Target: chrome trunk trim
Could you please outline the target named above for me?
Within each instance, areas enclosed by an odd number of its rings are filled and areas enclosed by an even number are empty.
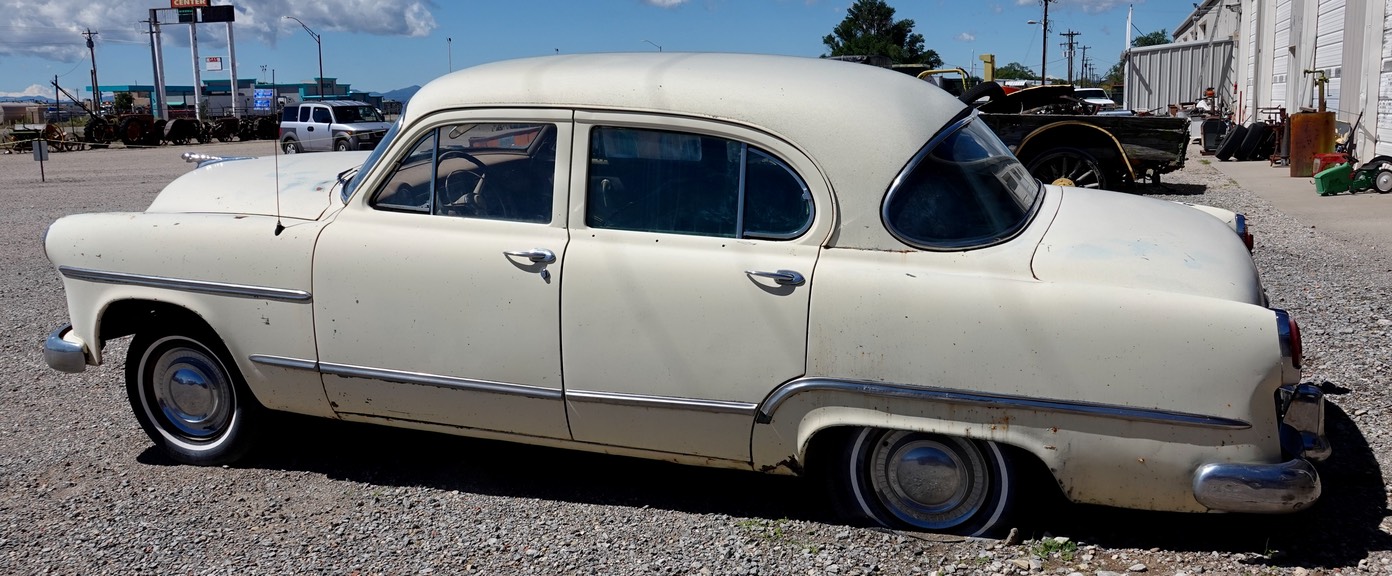
[[[821,378],[809,378],[790,382],[773,391],[760,406],[755,420],[760,423],[769,423],[782,403],[800,393],[815,391],[842,392],[884,398],[899,398],[951,404],[1075,414],[1103,418],[1184,426],[1236,430],[1251,428],[1251,424],[1242,420],[1165,410],[1067,400],[1061,400],[930,387],[909,386],[880,382],[840,380]]]
[[[110,284],[131,285],[242,298],[271,300],[298,303],[307,303],[311,301],[311,295],[308,291],[299,290],[165,277],[148,275],[102,271],[65,266],[61,266],[57,269],[65,278]]]

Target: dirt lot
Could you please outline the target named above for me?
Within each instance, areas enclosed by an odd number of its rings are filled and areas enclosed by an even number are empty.
[[[193,167],[177,158],[183,150],[226,155],[272,154],[272,141],[137,150],[115,149],[52,154],[43,184],[29,155],[0,155],[0,327],[0,573],[282,574],[286,573],[673,574],[1165,573],[1392,573],[1392,529],[1387,522],[1389,439],[1392,264],[1379,247],[1331,239],[1241,187],[1198,158],[1151,195],[1247,211],[1257,231],[1257,259],[1274,305],[1289,309],[1306,330],[1307,379],[1335,391],[1328,413],[1335,456],[1320,466],[1325,496],[1311,511],[1275,517],[1161,514],[1035,502],[1019,522],[1021,544],[845,527],[819,512],[817,491],[804,481],[290,417],[275,422],[277,440],[237,467],[199,468],[172,464],[153,449],[129,412],[122,377],[125,340],[109,344],[107,365],[72,376],[53,372],[41,360],[41,339],[68,319],[61,285],[41,247],[45,227],[70,212],[141,211],[166,182]]]

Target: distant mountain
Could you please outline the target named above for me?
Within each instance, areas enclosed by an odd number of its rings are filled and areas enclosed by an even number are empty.
[[[52,103],[53,101],[52,97],[34,96],[24,96],[20,97],[4,96],[0,96],[0,102],[28,102],[30,103],[35,102]]]
[[[393,100],[405,103],[409,101],[412,96],[421,88],[417,84],[409,87],[388,91],[381,94],[384,99]]]

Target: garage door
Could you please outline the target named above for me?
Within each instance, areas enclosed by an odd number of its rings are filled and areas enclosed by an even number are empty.
[[[1291,43],[1292,4],[1291,0],[1276,0],[1276,15],[1272,65],[1273,83],[1271,101],[1273,107],[1287,107],[1287,97],[1290,80],[1290,56],[1289,47]]]
[[[1315,69],[1324,71],[1329,81],[1326,87],[1326,100],[1328,110],[1334,111],[1339,110],[1339,97],[1342,73],[1346,0],[1319,0],[1316,33]],[[1312,89],[1310,106],[1317,106],[1318,93]]]
[[[1379,77],[1377,114],[1377,143],[1375,147],[1376,154],[1383,155],[1392,155],[1392,0],[1385,0],[1384,20],[1382,26],[1382,36],[1381,67]]]

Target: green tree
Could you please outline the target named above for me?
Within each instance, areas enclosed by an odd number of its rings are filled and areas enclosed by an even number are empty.
[[[133,108],[134,102],[134,98],[132,94],[128,92],[118,92],[114,94],[113,101],[113,108],[118,112],[130,112]]]
[[[834,28],[833,33],[824,37],[823,41],[830,52],[828,56],[841,56],[860,55],[888,57],[895,64],[923,64],[930,68],[942,67],[942,60],[935,51],[925,49],[924,36],[913,32],[914,23],[913,19],[894,20],[895,10],[882,0],[857,0],[848,10],[846,18]]]
[[[1018,62],[1011,62],[1003,66],[1000,66],[995,69],[995,75],[997,79],[1032,79],[1037,78],[1037,74],[1024,65]]]
[[[1132,43],[1132,47],[1142,47],[1166,44],[1170,43],[1170,37],[1166,29],[1161,29],[1133,38]]]

